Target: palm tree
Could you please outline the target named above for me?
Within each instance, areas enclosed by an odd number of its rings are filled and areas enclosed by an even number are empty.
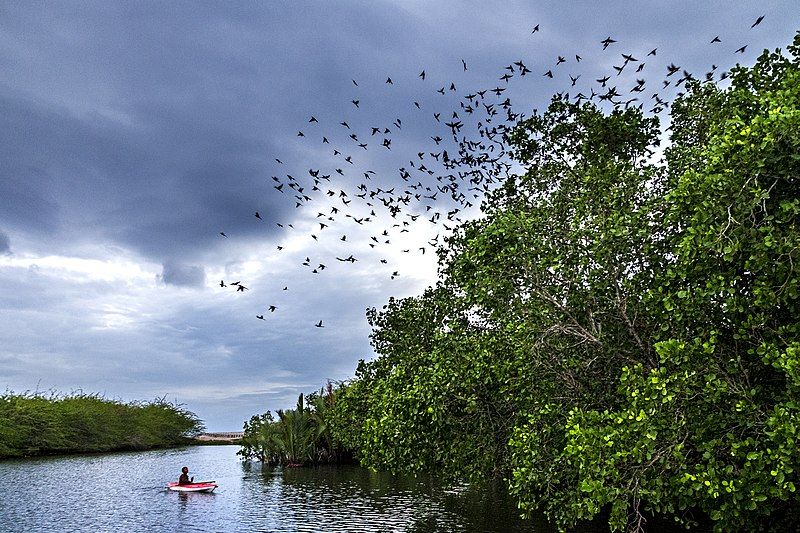
[[[305,406],[304,395],[300,393],[296,408],[292,410],[277,410],[278,418],[278,437],[282,443],[283,463],[290,465],[296,465],[315,461],[316,457],[315,451],[316,433],[316,428],[311,416],[310,410]]]

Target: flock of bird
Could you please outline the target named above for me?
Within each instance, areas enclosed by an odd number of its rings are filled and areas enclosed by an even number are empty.
[[[336,120],[321,120],[312,114],[294,136],[303,145],[304,153],[320,149],[325,162],[302,171],[275,157],[275,175],[270,176],[271,194],[279,195],[315,220],[308,236],[315,241],[326,238],[347,249],[352,239],[345,233],[327,236],[347,222],[370,234],[366,241],[370,249],[378,252],[394,245],[396,239],[417,229],[419,224],[428,224],[436,235],[399,252],[422,255],[445,243],[441,238],[470,216],[486,194],[510,175],[515,168],[508,151],[510,132],[525,115],[514,110],[509,93],[524,81],[544,78],[565,84],[570,90],[555,94],[576,102],[588,100],[608,109],[622,109],[633,106],[652,114],[661,114],[689,80],[696,79],[694,74],[671,62],[653,89],[644,74],[653,70],[659,48],[637,53],[619,50],[621,44],[610,36],[600,41],[597,52],[619,58],[612,70],[597,77],[574,71],[584,58],[579,54],[559,55],[536,74],[531,62],[513,61],[501,69],[495,81],[475,90],[461,91],[454,80],[435,83],[425,68],[416,75],[422,96],[407,103],[407,115],[375,119],[367,109],[390,110],[395,83],[390,75],[381,84],[382,90],[352,78],[350,108],[353,115]],[[404,128],[420,126],[433,129],[428,147],[411,150],[412,156],[390,176],[363,165],[373,164],[383,158],[407,155],[408,136],[404,136]],[[331,260],[343,265],[359,262],[361,252],[347,252],[320,260],[307,257],[299,265],[315,275],[322,275]],[[255,223],[274,224],[282,231],[298,231],[293,224],[276,220],[257,210],[249,215]],[[718,66],[713,64],[700,81],[714,83],[725,79],[726,73],[716,75]],[[379,264],[392,280],[400,276],[385,257],[378,257]],[[220,281],[219,286],[241,292],[249,290],[241,281]],[[279,309],[273,303],[255,317],[260,320]],[[706,42],[710,46],[725,46],[719,34]],[[468,62],[463,58],[457,63],[459,72],[469,72]],[[754,29],[765,19],[762,14],[749,27]],[[744,44],[732,51],[743,55],[748,45]],[[530,33],[540,32],[538,23]],[[321,319],[313,326],[325,327]],[[229,238],[223,230],[218,235]]]

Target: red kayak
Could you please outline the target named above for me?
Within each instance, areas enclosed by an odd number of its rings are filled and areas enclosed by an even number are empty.
[[[208,493],[213,492],[213,490],[219,486],[214,481],[208,481],[206,482],[200,482],[181,485],[177,482],[171,482],[167,484],[167,488],[172,491],[181,492],[203,492]]]

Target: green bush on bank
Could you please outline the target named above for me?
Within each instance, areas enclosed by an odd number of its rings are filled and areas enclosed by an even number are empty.
[[[300,394],[295,409],[277,410],[277,421],[269,411],[260,415],[254,415],[244,426],[244,434],[240,442],[240,449],[237,453],[244,461],[256,460],[266,464],[293,466],[340,462],[350,457],[338,441],[334,440],[330,430],[330,414],[336,400],[335,392],[330,382],[326,388],[306,396]]]
[[[201,421],[192,413],[179,406],[160,399],[150,402],[135,402],[127,403],[103,398],[98,395],[75,393],[67,395],[34,393],[18,394],[7,392],[0,396],[0,458],[20,457],[51,454],[124,450],[138,450],[182,444],[202,430]]]

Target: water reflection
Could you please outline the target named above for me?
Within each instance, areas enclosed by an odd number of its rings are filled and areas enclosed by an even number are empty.
[[[218,446],[162,451],[0,462],[0,483],[5,488],[0,503],[0,532],[127,531],[303,532],[370,531],[429,533],[440,532],[464,532],[553,531],[543,521],[521,522],[513,503],[499,487],[446,486],[431,478],[412,478],[372,472],[356,467],[289,468],[261,468],[260,464],[241,464],[235,456],[236,447]],[[212,493],[177,493],[165,489],[166,482],[177,479],[182,465],[188,465],[196,477],[216,480],[220,487]]]
[[[516,509],[506,494],[496,487],[444,486],[431,477],[416,478],[395,476],[387,473],[375,473],[358,467],[333,467],[273,469],[265,468],[262,472],[258,465],[243,467],[248,474],[245,479],[249,481],[261,480],[258,490],[273,494],[282,504],[283,520],[292,523],[295,531],[376,531],[404,531],[424,533],[443,531],[504,531],[549,531],[547,524],[540,522],[524,522],[518,519]]]

